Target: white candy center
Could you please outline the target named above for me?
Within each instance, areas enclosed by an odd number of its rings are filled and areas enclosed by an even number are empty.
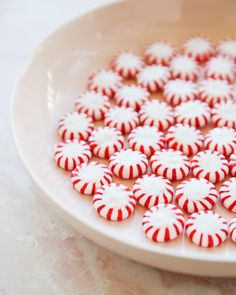
[[[87,129],[89,122],[87,118],[81,114],[74,113],[74,114],[68,116],[65,120],[65,126],[69,131],[74,132],[76,133],[84,130]]]
[[[171,151],[168,151],[160,153],[159,158],[158,158],[160,163],[161,162],[163,166],[173,169],[173,168],[177,168],[183,167],[184,163],[184,161],[183,159],[178,152]]]
[[[94,77],[94,80],[95,84],[100,85],[106,87],[110,87],[112,85],[116,84],[117,80],[117,75],[114,73],[110,71],[100,71],[102,72],[98,72]]]
[[[149,66],[143,69],[140,73],[141,80],[146,81],[150,81],[162,79],[168,75],[168,68],[163,66],[158,66],[153,65],[155,66]]]
[[[205,108],[204,104],[201,103],[197,101],[189,101],[191,102],[183,103],[178,107],[177,108],[177,112],[178,110],[180,114],[184,115],[184,117],[189,118],[193,118],[197,117],[202,114],[205,113]]]
[[[166,86],[167,90],[172,93],[181,96],[186,96],[190,94],[195,91],[195,84],[191,83],[193,82],[181,80],[177,79],[178,80],[171,80]]]
[[[227,74],[233,70],[232,67],[232,62],[229,60],[223,57],[219,57],[221,56],[214,58],[209,61],[209,67],[212,73],[213,72]]]
[[[73,158],[78,156],[84,153],[85,148],[81,145],[82,144],[71,142],[73,143],[71,143],[64,145],[63,150],[63,154],[67,157],[69,157]]]
[[[116,161],[123,165],[127,166],[128,165],[134,165],[138,163],[142,160],[142,154],[141,154],[138,152],[130,150],[121,150],[116,156]]]
[[[137,67],[137,64],[139,67],[140,61],[139,57],[138,57],[132,53],[126,52],[128,53],[123,53],[119,55],[118,59],[118,63],[123,67],[128,68]]]
[[[218,220],[218,215],[208,214],[203,214],[201,215],[196,215],[196,219],[194,221],[194,226],[198,231],[199,232],[205,234],[211,234],[218,233],[221,231],[222,227],[222,222],[219,218]]]
[[[202,154],[202,155],[199,160],[199,166],[203,169],[207,171],[213,171],[211,172],[219,171],[222,167],[222,163],[220,159],[217,155],[213,154]]]
[[[187,73],[191,71],[195,70],[196,65],[194,61],[186,56],[179,56],[173,60],[171,65],[175,71],[176,70],[178,72],[182,72]]]
[[[229,192],[233,199],[234,198],[236,201],[236,179],[233,180],[233,181],[229,183]]]
[[[185,183],[183,188],[184,196],[189,199],[194,201],[198,200],[202,200],[204,198],[209,195],[210,189],[210,185],[207,183],[202,179],[193,179],[190,181]]]
[[[191,144],[196,142],[198,138],[196,133],[191,127],[185,126],[180,126],[182,127],[177,127],[174,132],[175,137],[178,142],[184,144]]]
[[[107,101],[105,96],[103,96],[97,93],[92,92],[88,92],[84,94],[83,94],[80,100],[85,107],[90,108],[94,108],[98,109],[102,106],[103,106],[106,101]]]
[[[128,108],[114,108],[110,110],[110,115],[112,119],[116,122],[122,123],[123,122],[128,122],[133,119],[135,118],[135,114],[136,114],[132,109]]]
[[[138,101],[145,96],[144,90],[139,87],[132,85],[134,86],[126,86],[122,87],[117,93],[117,96],[120,97],[124,98],[126,102],[127,101],[134,102]]]
[[[111,207],[119,208],[124,206],[127,205],[127,204],[129,200],[129,195],[127,191],[125,191],[123,187],[117,186],[109,186],[104,190],[102,198],[103,198],[103,202]]]
[[[152,118],[158,120],[165,120],[169,115],[170,111],[167,105],[163,103],[159,103],[159,102],[154,100],[146,105],[145,105],[144,109],[149,118]]]
[[[172,47],[169,44],[165,43],[158,42],[151,44],[149,48],[147,49],[147,53],[152,55],[156,55],[158,57],[163,58],[167,58],[171,56],[173,52],[173,51]]]
[[[174,211],[166,207],[165,207],[151,214],[150,219],[150,223],[155,227],[161,228],[170,226],[174,223],[176,222],[176,216]]]
[[[87,165],[89,166],[84,166],[80,169],[79,173],[79,177],[84,180],[82,181],[89,182],[96,182],[100,180],[104,175],[104,168],[101,167],[97,165]]]
[[[225,119],[228,120],[232,121],[236,121],[236,103],[232,104],[229,104],[221,105],[218,112],[219,112],[220,116]]]
[[[165,184],[164,180],[157,177],[146,177],[141,180],[140,181],[140,189],[143,190],[141,191],[147,195],[152,195],[156,196],[161,194],[165,189],[166,188],[166,184]]]
[[[231,90],[229,85],[226,81],[222,80],[216,80],[211,79],[207,80],[203,87],[203,88],[206,92],[212,96],[220,97],[223,96],[228,95],[228,94],[230,91]]]
[[[230,40],[228,41],[221,42],[223,43],[220,46],[220,50],[221,48],[222,52],[231,56],[234,57],[236,56],[236,41]]]
[[[115,131],[114,130],[107,128],[103,128],[105,129],[100,129],[95,133],[94,134],[94,138],[96,142],[99,146],[106,146],[114,143],[117,139],[117,135]]]
[[[155,144],[159,141],[160,137],[160,133],[154,128],[147,126],[143,126],[145,127],[140,127],[135,130],[135,137],[139,144],[146,145],[151,145]]]
[[[209,50],[210,46],[209,42],[206,40],[202,38],[198,38],[197,36],[197,38],[193,38],[189,40],[188,40],[186,44],[189,51],[191,51],[196,54],[197,53],[203,53]]]
[[[210,131],[210,134],[212,138],[214,141],[215,142],[222,145],[230,143],[234,140],[235,140],[235,131],[233,129],[227,128],[215,128]]]

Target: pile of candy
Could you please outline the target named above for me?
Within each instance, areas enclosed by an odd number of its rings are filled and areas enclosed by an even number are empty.
[[[98,70],[89,77],[87,90],[80,94],[74,105],[74,111],[64,116],[59,122],[58,133],[62,140],[55,148],[55,161],[59,167],[72,172],[71,181],[75,190],[81,194],[93,195],[93,206],[99,216],[110,221],[119,221],[129,218],[134,212],[137,203],[147,209],[143,216],[142,227],[148,239],[157,242],[165,242],[176,238],[183,232],[195,244],[202,247],[216,247],[228,238],[236,243],[236,217],[228,221],[213,210],[218,201],[229,212],[236,213],[236,94],[233,84],[236,78],[236,41],[230,39],[222,41],[216,47],[204,37],[190,37],[179,50],[175,49],[170,43],[159,41],[153,42],[145,48],[143,58],[130,51],[121,52],[111,58],[110,68]],[[120,183],[118,179],[130,179],[130,188]],[[218,185],[219,193],[214,185],[223,181]]]

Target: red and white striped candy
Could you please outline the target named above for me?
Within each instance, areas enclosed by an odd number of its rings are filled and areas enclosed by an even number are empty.
[[[229,235],[231,239],[235,244],[236,242],[236,218],[233,218],[229,223]]]
[[[187,124],[191,126],[195,126],[196,128],[200,128],[205,126],[210,122],[211,116],[211,111],[208,105],[205,103],[198,100],[194,100],[196,101],[191,101],[185,102],[179,105],[175,108],[175,118],[177,123]]]
[[[216,105],[215,106],[212,110],[212,121],[215,126],[220,127],[226,126],[227,127],[236,129],[236,102],[229,101],[225,103],[220,103]]]
[[[143,215],[142,227],[148,239],[149,239],[155,242],[166,242],[174,239],[178,237],[182,233],[184,226],[185,221],[184,214],[175,206],[171,204],[161,204],[152,207]]]
[[[116,91],[122,86],[122,80],[121,76],[117,73],[109,69],[101,69],[91,75],[88,80],[88,89],[103,93],[105,95],[106,95],[111,98],[115,95]]]
[[[217,52],[221,55],[226,56],[233,59],[236,63],[236,40],[232,39],[228,38],[230,39],[228,39],[221,41],[217,47]]]
[[[230,172],[233,177],[236,177],[236,152],[235,152],[230,156],[229,160],[229,164]]]
[[[226,102],[235,98],[235,95],[233,86],[229,84],[226,80],[218,80],[209,78],[209,79],[201,81],[200,85],[199,86],[199,98],[203,101],[207,103],[210,107],[214,107],[215,104],[223,102]]]
[[[156,151],[152,157],[151,156],[150,165],[152,170],[156,175],[160,175],[165,177],[173,181],[177,180],[182,179],[188,175],[190,170],[190,163],[188,157],[181,152],[180,151],[176,151],[172,149],[164,149],[166,150]]]
[[[121,133],[121,132],[112,127],[99,127],[95,130],[94,130],[89,138],[89,143],[92,151],[94,155],[100,158],[108,158],[117,151],[123,148],[124,146],[124,138]]]
[[[166,137],[166,143],[169,149],[170,148],[183,152],[186,156],[191,156],[195,154],[201,150],[203,145],[203,136],[201,132],[193,126],[180,124],[176,124],[176,125],[170,127],[167,132]]]
[[[157,100],[153,100],[146,102],[141,108],[139,114],[140,124],[143,125],[155,126],[158,130],[162,131],[168,129],[174,122],[174,114],[172,108],[165,103]]]
[[[140,107],[146,102],[150,99],[150,93],[144,88],[140,86],[132,84],[133,85],[125,85],[123,86],[116,92],[115,99],[118,106],[126,107],[130,107],[137,111],[139,111]]]
[[[134,184],[133,187],[133,193],[135,198],[139,204],[147,208],[150,208],[159,204],[166,204],[172,201],[172,199],[174,195],[174,190],[172,185],[170,181],[167,179],[161,176],[157,176],[153,174],[147,174],[149,175],[144,175],[137,179]]]
[[[188,55],[178,55],[171,60],[170,65],[171,76],[175,79],[177,78],[181,79],[186,80],[196,81],[198,79],[200,70],[198,63],[192,58],[187,56]]]
[[[204,145],[206,149],[216,151],[226,156],[228,156],[233,153],[236,149],[236,132],[234,129],[226,127],[219,127],[211,130],[207,133],[204,139]]]
[[[105,121],[104,119],[105,126],[108,126],[113,127],[119,130],[124,134],[128,133],[139,125],[139,120],[137,112],[135,112],[132,108],[120,107],[115,106],[115,107],[110,109],[105,115]]]
[[[137,177],[143,174],[147,171],[148,163],[148,161],[146,155],[138,151],[134,151],[130,149],[122,149],[111,156],[109,161],[109,165],[108,165],[113,174],[114,174],[118,177],[124,179],[129,179]]]
[[[110,109],[110,105],[109,98],[101,93],[100,93],[93,91],[86,91],[80,95],[76,101],[75,106],[75,110],[80,113],[84,113],[86,114],[94,120],[101,120],[104,118],[104,114]]]
[[[176,80],[169,80],[164,87],[164,92],[163,94],[166,101],[170,104],[175,106],[180,104],[180,103],[188,101],[197,99],[198,97],[198,88],[196,84],[191,81],[189,81],[178,79],[174,79]]]
[[[127,140],[129,145],[132,150],[136,150],[141,152],[148,156],[148,157],[152,155],[155,151],[160,150],[164,148],[165,142],[164,134],[157,129],[156,127],[152,126],[153,127],[147,125],[143,126],[140,126],[132,130],[132,131],[129,135]]]
[[[149,64],[160,64],[166,66],[168,66],[171,60],[176,54],[176,49],[174,49],[170,43],[162,41],[156,41],[147,45],[144,52],[146,61]]]
[[[104,218],[111,221],[120,221],[128,218],[135,210],[136,202],[131,190],[127,187],[121,184],[111,183],[99,188],[96,192],[93,198],[93,206],[99,215]]]
[[[96,190],[103,185],[108,184],[112,182],[113,176],[111,172],[106,165],[93,161],[92,162],[86,163],[81,163],[83,164],[77,166],[72,172],[71,179],[72,184],[75,190],[82,194],[91,195],[95,194]]]
[[[74,140],[72,139],[86,140],[94,129],[94,125],[91,118],[89,117],[85,114],[80,114],[77,112],[73,112],[68,114],[67,114],[59,121],[58,132],[62,139],[63,140],[69,139]]]
[[[206,65],[204,70],[206,79],[207,78],[211,78],[215,79],[226,80],[230,83],[234,82],[235,76],[235,65],[233,60],[227,57],[222,56],[218,55],[220,56],[213,57],[208,61]]]
[[[195,244],[199,246],[208,248],[212,247],[216,247],[223,243],[227,239],[228,233],[228,226],[226,220],[221,216],[217,213],[209,210],[210,211],[201,211],[193,213],[187,220],[185,226],[185,231],[188,238]]]
[[[135,78],[136,76],[144,66],[144,62],[143,62],[142,58],[130,51],[125,51],[119,53],[112,58],[111,64],[111,68],[120,75],[124,78],[128,79],[131,78]]]
[[[137,76],[137,81],[138,85],[139,85],[146,88],[150,93],[156,92],[163,89],[164,86],[170,78],[170,71],[168,67],[160,65],[151,65],[145,67],[141,70]]]
[[[215,151],[207,150],[198,153],[194,156],[191,162],[191,169],[194,176],[198,178],[204,178],[213,183],[215,183],[221,181],[227,176],[229,172],[229,168],[227,159],[221,154]]]
[[[234,177],[224,182],[220,188],[219,192],[220,200],[222,204],[227,210],[231,212],[236,213],[236,178]]]
[[[201,178],[197,179],[195,178],[191,178],[184,181],[177,186],[175,196],[175,201],[178,206],[187,213],[191,213],[203,210],[210,210],[216,203],[218,199],[218,194],[216,189],[214,185],[210,182],[205,179]]]
[[[84,141],[74,140],[67,140],[65,141],[60,143],[56,146],[55,151],[54,158],[58,166],[66,170],[72,170],[78,165],[82,163],[87,162],[89,161],[92,155],[90,148]]]
[[[195,37],[191,37],[184,43],[182,48],[184,53],[190,57],[194,58],[197,62],[205,62],[213,55],[215,50],[214,49],[213,44],[207,39],[203,37],[197,36]]]

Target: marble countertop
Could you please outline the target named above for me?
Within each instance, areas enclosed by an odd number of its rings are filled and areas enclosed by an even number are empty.
[[[17,78],[29,54],[41,40],[57,27],[71,18],[100,5],[112,2],[108,0],[33,0],[2,0],[0,6],[0,71],[1,75],[0,84],[0,97],[1,101],[0,114],[0,127],[1,133],[0,142],[1,150],[0,159],[1,163],[0,168],[0,243],[1,247],[0,256],[1,267],[0,276],[0,295],[63,295],[87,295],[91,294],[106,295],[110,294],[117,295],[123,294],[127,295],[178,294],[184,295],[191,294],[218,294],[227,295],[236,294],[236,279],[218,279],[194,277],[159,270],[134,262],[103,249],[85,238],[66,224],[44,204],[38,191],[25,172],[16,152],[10,128],[10,119],[9,109],[11,93]]]

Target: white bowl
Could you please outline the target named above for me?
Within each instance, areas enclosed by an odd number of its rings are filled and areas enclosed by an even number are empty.
[[[79,92],[85,90],[88,74],[101,67],[107,66],[112,54],[122,49],[130,49],[142,54],[143,47],[152,39],[162,39],[169,40],[177,46],[191,34],[203,34],[217,41],[222,38],[233,35],[235,31],[236,20],[235,16],[236,6],[236,1],[204,0],[157,0],[135,1],[131,0],[114,4],[100,9],[73,20],[61,28],[44,41],[36,50],[28,62],[18,81],[14,94],[12,108],[12,123],[18,152],[24,164],[35,183],[42,190],[42,194],[52,207],[54,207],[63,218],[90,239],[108,249],[130,258],[159,268],[191,274],[218,276],[229,276],[236,277],[236,247],[230,241],[215,249],[202,249],[190,243],[187,238],[181,237],[174,241],[163,244],[156,244],[146,239],[141,229],[142,208],[138,208],[135,214],[129,220],[118,223],[107,222],[97,216],[91,205],[91,197],[80,195],[73,190],[70,181],[70,175],[57,168],[53,160],[54,146],[59,140],[55,130],[59,118],[65,113],[73,110],[73,103]],[[226,218],[230,217],[225,210],[221,209]]]

